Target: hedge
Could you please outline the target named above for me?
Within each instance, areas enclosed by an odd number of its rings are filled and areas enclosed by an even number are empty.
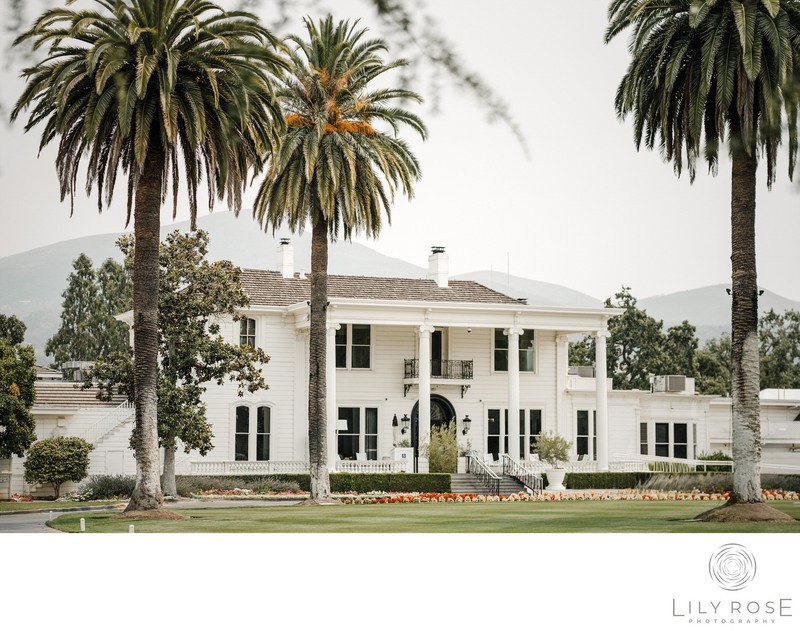
[[[446,493],[451,491],[450,474],[371,473],[332,473],[330,476],[332,493],[356,492],[365,493],[373,491],[382,492],[433,492]],[[249,487],[256,486],[259,482],[270,481],[295,482],[303,491],[310,491],[310,478],[308,474],[272,474],[268,475],[222,476],[176,476],[177,487],[207,487],[198,490],[207,490],[211,488],[233,488],[238,486]]]
[[[577,472],[565,474],[565,486],[569,489],[621,489],[641,487],[662,490],[685,490],[698,489],[704,491],[713,490],[730,491],[732,487],[732,477],[730,473],[705,473],[701,472],[689,473],[625,472]],[[800,475],[792,474],[761,474],[761,485],[763,489],[779,489],[800,492]]]

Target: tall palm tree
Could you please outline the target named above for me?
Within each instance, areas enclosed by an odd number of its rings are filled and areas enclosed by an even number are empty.
[[[270,159],[255,202],[254,214],[265,229],[275,229],[285,222],[293,232],[302,231],[308,222],[312,227],[310,324],[309,445],[312,502],[330,497],[326,436],[326,326],[328,239],[334,240],[341,234],[345,239],[361,231],[374,238],[382,226],[382,210],[389,220],[395,190],[399,187],[410,199],[413,195],[413,182],[421,176],[418,162],[404,141],[397,137],[400,125],[407,125],[424,137],[427,129],[418,117],[394,103],[401,100],[421,101],[413,91],[390,87],[372,88],[370,84],[384,73],[405,64],[403,60],[384,62],[380,54],[387,49],[384,40],[365,38],[366,30],[344,21],[336,22],[329,16],[317,24],[305,18],[308,41],[290,35],[286,47],[290,66],[279,88],[287,126],[280,148]],[[383,124],[392,130],[391,135],[374,125]]]
[[[686,165],[693,182],[701,149],[711,172],[716,175],[719,147],[726,142],[732,163],[731,235],[732,249],[732,370],[734,483],[728,509],[734,504],[761,505],[760,456],[758,305],[755,247],[756,176],[759,160],[764,159],[768,187],[774,182],[777,151],[782,139],[782,114],[788,121],[789,176],[793,174],[797,149],[798,102],[796,84],[800,68],[800,0],[612,0],[606,42],[628,29],[632,30],[630,43],[631,61],[616,94],[616,111],[621,118],[633,115],[635,144],[652,149],[657,142],[663,159],[672,163],[678,176]]]
[[[192,226],[196,218],[198,185],[205,172],[210,206],[217,196],[238,209],[250,167],[258,167],[276,139],[283,122],[272,88],[272,77],[280,62],[272,36],[248,13],[226,12],[206,0],[94,0],[94,10],[51,9],[45,12],[15,44],[31,40],[35,48],[48,47],[44,61],[23,71],[28,83],[11,114],[12,121],[30,107],[26,131],[44,122],[41,147],[59,137],[56,167],[60,181],[62,201],[68,195],[73,205],[81,161],[86,158],[86,194],[96,185],[99,208],[110,205],[119,168],[127,175],[127,218],[134,216],[135,252],[133,278],[136,427],[132,441],[137,461],[137,482],[128,510],[158,509],[163,499],[159,483],[158,440],[156,431],[158,330],[157,325],[160,209],[171,180],[175,215],[181,170],[185,174]]]

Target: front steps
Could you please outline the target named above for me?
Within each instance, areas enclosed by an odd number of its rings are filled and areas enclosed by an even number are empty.
[[[451,474],[451,492],[463,494],[478,494],[482,495],[487,494],[488,490],[473,474]],[[525,487],[512,477],[505,475],[500,475],[500,490],[499,495],[504,496],[526,491]]]

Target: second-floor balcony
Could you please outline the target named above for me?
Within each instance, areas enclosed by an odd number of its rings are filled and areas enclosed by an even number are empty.
[[[473,360],[431,360],[430,376],[434,379],[456,380],[460,381],[473,379]],[[404,359],[405,366],[404,379],[419,379],[419,359]]]

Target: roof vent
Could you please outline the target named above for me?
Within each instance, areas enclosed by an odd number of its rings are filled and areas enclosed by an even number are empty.
[[[432,246],[431,251],[432,249],[432,254],[440,254],[445,252],[445,247],[441,246]]]

